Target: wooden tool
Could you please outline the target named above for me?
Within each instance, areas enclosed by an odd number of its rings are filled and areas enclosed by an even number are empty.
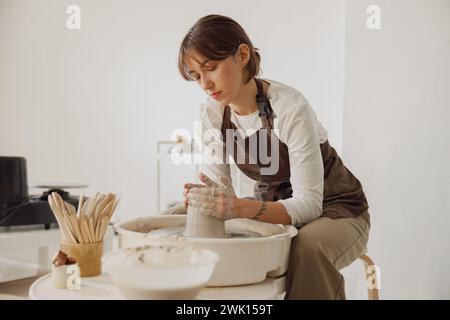
[[[52,192],[48,197],[48,202],[60,228],[62,240],[67,243],[93,243],[102,242],[110,220],[117,206],[118,200],[115,194],[110,193],[106,194],[96,193],[95,196],[84,201],[84,193],[80,196],[77,208],[63,200],[61,196],[56,192]]]

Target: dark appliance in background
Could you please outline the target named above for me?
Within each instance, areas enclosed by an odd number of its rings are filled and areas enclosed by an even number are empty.
[[[79,197],[72,196],[61,188],[51,188],[51,186],[46,186],[50,188],[41,195],[29,195],[28,190],[27,172],[26,159],[22,157],[0,157],[0,227],[7,227],[31,225],[43,225],[45,229],[49,229],[51,225],[57,223],[48,203],[47,196],[52,192],[58,192],[64,200],[77,207]]]

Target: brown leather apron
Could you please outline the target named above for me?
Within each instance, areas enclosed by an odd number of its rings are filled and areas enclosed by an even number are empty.
[[[239,169],[250,178],[257,181],[254,188],[256,200],[275,201],[292,197],[292,187],[290,181],[290,168],[288,147],[280,141],[272,131],[273,127],[273,112],[269,99],[264,95],[262,81],[255,78],[258,90],[257,103],[259,110],[259,114],[263,127],[251,135],[239,140],[235,134],[233,141],[234,148],[224,148],[224,157],[232,156]],[[320,145],[324,168],[323,212],[322,216],[333,218],[340,218],[357,217],[368,210],[368,204],[360,182],[344,165],[334,148],[326,141]],[[263,138],[269,142],[273,139],[278,139],[279,166],[276,174],[265,175],[261,173],[261,168],[270,166],[270,162],[266,164],[260,159],[258,150],[257,159],[249,160],[254,158],[254,153],[249,153],[250,139],[256,139],[258,148],[260,145],[258,141]],[[235,124],[231,122],[231,111],[228,105],[224,109],[223,120],[221,129],[224,145],[227,146],[227,140],[230,139],[230,134],[226,135],[227,129],[237,130]],[[271,144],[267,142],[267,156],[272,157]],[[238,161],[244,159],[245,161]]]

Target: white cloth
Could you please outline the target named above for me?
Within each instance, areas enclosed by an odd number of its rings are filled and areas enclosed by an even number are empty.
[[[278,201],[285,207],[292,220],[292,224],[297,227],[305,224],[317,218],[322,214],[323,186],[324,179],[323,164],[319,143],[326,142],[328,133],[317,119],[314,111],[302,93],[295,89],[284,84],[268,79],[262,79],[270,83],[267,95],[275,115],[274,124],[275,133],[280,141],[287,145],[289,153],[290,169],[293,194],[291,198]],[[195,131],[195,147],[197,151],[204,147],[206,142],[201,143],[203,134],[208,130],[209,135],[206,140],[209,148],[216,148],[220,149],[223,145],[220,129],[222,124],[224,110],[224,106],[209,97],[199,108],[199,119],[202,125],[200,130],[198,126]],[[247,177],[238,180],[246,185],[237,186],[237,177],[230,177],[230,164],[222,164],[219,155],[211,155],[204,158],[210,162],[200,165],[200,171],[215,179],[223,175],[231,178],[239,197],[243,197],[241,189],[253,190],[254,180]],[[241,117],[232,110],[231,120],[239,129],[243,129],[247,136],[260,129],[262,125],[258,112]],[[215,160],[216,163],[209,163]],[[245,175],[241,172],[241,177]]]

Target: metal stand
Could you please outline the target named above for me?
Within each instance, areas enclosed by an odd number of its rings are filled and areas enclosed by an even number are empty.
[[[180,137],[181,138],[175,141],[167,140],[158,141],[157,144],[157,186],[156,190],[157,198],[157,209],[159,213],[162,210],[161,205],[160,195],[161,181],[161,163],[163,159],[163,155],[166,154],[164,155],[170,154],[172,150],[175,146],[183,143],[183,139]],[[162,146],[172,146],[168,149],[167,153],[162,154],[161,152]],[[195,165],[195,171],[197,175],[198,173],[198,165]]]

